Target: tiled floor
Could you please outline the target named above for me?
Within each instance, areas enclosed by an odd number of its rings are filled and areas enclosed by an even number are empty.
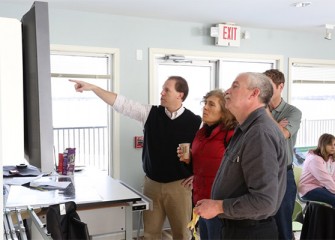
[[[172,237],[171,230],[167,229],[169,230],[164,230],[162,234],[162,240],[172,240]],[[145,238],[141,237],[140,236],[139,240],[143,240]],[[134,240],[137,240],[137,238],[134,238]]]
[[[162,240],[172,240],[172,238],[171,231],[169,230],[165,230],[164,229],[163,234]],[[301,232],[294,232],[294,240],[300,240],[300,236]],[[142,237],[139,239],[141,240],[144,238]],[[135,237],[134,240],[136,239]]]

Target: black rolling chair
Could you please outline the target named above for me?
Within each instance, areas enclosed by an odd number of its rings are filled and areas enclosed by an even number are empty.
[[[301,240],[308,239],[335,239],[335,209],[331,207],[327,206],[322,203],[312,202],[307,203],[307,209],[305,215],[301,232],[300,238]]]

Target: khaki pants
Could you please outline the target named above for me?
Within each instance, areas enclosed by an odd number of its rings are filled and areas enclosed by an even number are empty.
[[[166,183],[156,182],[145,176],[143,193],[153,201],[153,211],[144,211],[143,219],[144,225],[144,239],[149,240],[156,240],[162,238],[162,228],[166,217],[168,218],[171,228],[174,240],[180,239],[187,240],[191,238],[190,230],[186,227],[191,219],[192,209],[192,194],[190,189],[188,189],[181,185],[182,180]]]

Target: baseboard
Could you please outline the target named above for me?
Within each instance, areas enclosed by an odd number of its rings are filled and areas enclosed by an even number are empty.
[[[125,238],[125,232],[119,232],[117,233],[101,235],[96,235],[92,237],[92,240],[124,240]],[[138,239],[143,237],[144,235],[143,229],[142,228],[138,234],[138,232],[137,230],[133,230],[132,234],[132,238],[134,239]],[[163,231],[166,232],[165,236],[163,232],[163,239],[171,239],[171,229],[169,228],[164,228]]]
[[[117,232],[119,233],[115,233],[100,235],[96,235],[92,236],[92,240],[124,240],[125,238],[125,232]],[[138,234],[138,232],[137,230],[133,230],[132,234],[132,238],[135,239],[137,239],[139,237],[143,237],[144,233],[142,228]]]

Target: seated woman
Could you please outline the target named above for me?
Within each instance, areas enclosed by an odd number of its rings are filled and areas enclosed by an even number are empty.
[[[300,195],[303,199],[313,201],[317,201],[327,203],[335,207],[335,141],[335,137],[330,134],[324,134],[320,136],[317,148],[309,151],[304,162],[303,167],[302,173],[300,178],[298,191]]]

